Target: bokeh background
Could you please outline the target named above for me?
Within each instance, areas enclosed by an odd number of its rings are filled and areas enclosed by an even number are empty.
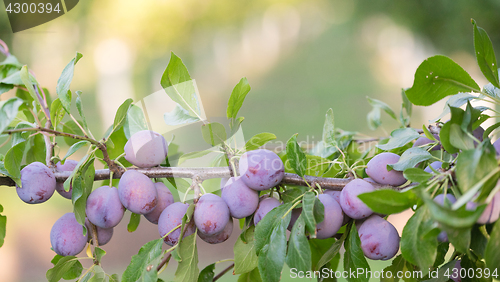
[[[367,129],[366,114],[371,110],[365,96],[383,100],[399,112],[401,88],[411,87],[415,70],[424,59],[435,54],[447,55],[463,66],[480,85],[487,84],[475,62],[470,19],[474,18],[489,34],[500,56],[500,0],[379,1],[305,0],[276,1],[266,0],[245,1],[217,0],[200,1],[192,0],[84,0],[64,16],[35,28],[12,34],[4,6],[0,4],[0,38],[10,46],[11,52],[34,71],[39,82],[55,96],[55,86],[64,66],[80,51],[84,56],[77,65],[71,89],[81,91],[90,127],[95,136],[100,136],[112,122],[116,109],[127,98],[140,99],[162,89],[159,82],[172,51],[182,58],[196,81],[206,115],[211,118],[224,117],[229,96],[233,87],[243,77],[247,77],[252,87],[240,112],[245,117],[244,132],[247,138],[259,132],[272,132],[283,142],[293,134],[299,133],[299,139],[311,145],[320,140],[324,116],[328,108],[333,108],[337,127],[374,136],[386,136],[397,124],[383,116],[384,125],[374,132]],[[63,213],[72,211],[70,202],[55,194],[47,203],[32,206],[23,204],[12,188],[0,187],[0,201],[8,218],[6,243],[0,250],[0,281],[45,281],[45,271],[51,267],[50,260],[54,254],[50,249],[49,235],[51,226]],[[134,234],[126,231],[127,215],[116,229],[114,239],[104,248],[108,253],[103,260],[103,268],[110,273],[122,273],[131,258],[144,243],[158,237],[157,227],[144,220]],[[200,242],[200,269],[214,261],[232,257],[233,236],[228,243],[213,246]],[[431,107],[414,109],[412,124],[419,126],[438,116],[442,110],[443,102]],[[409,213],[391,219],[400,232]],[[165,280],[173,276],[176,262],[172,263],[161,275]],[[371,267],[379,270],[388,264],[376,262]],[[235,281],[236,277],[227,274],[221,281]],[[289,271],[283,271],[283,281],[288,281]],[[12,96],[11,92],[0,96],[3,101]],[[220,263],[217,268],[224,268],[228,263]],[[0,148],[0,153],[5,153],[6,148]]]

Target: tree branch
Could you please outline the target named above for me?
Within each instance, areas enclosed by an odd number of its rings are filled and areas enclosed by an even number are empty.
[[[205,180],[215,178],[226,178],[230,177],[230,171],[228,167],[200,167],[196,168],[186,167],[156,167],[152,168],[129,168],[129,170],[135,170],[151,178],[187,178],[196,179],[197,182],[201,183]],[[303,178],[296,174],[286,173],[281,183],[282,184],[294,185],[308,187],[308,184],[315,188],[318,183],[322,189],[327,189],[341,191],[346,184],[353,180],[352,178],[327,178],[311,176],[307,175]],[[101,170],[96,170],[94,181],[106,180],[110,178],[110,169],[103,169]],[[56,182],[63,182],[71,175],[72,171],[55,171]],[[10,178],[5,176],[0,178],[0,185],[11,186],[15,186],[14,181]],[[119,179],[124,171],[124,168],[118,168],[120,175],[113,173],[113,179]],[[389,188],[393,189],[396,187],[371,183],[376,188]]]
[[[224,275],[230,270],[234,267],[234,263],[233,263],[227,267],[218,274],[213,278],[213,281],[216,281]]]

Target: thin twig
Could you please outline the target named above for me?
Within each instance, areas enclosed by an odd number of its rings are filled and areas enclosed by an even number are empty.
[[[43,127],[34,127],[32,128],[25,128],[6,130],[1,134],[11,134],[20,132],[31,131],[39,131],[53,134],[57,136],[60,136],[67,137],[79,140],[83,140],[88,141],[96,146],[99,145],[99,142],[91,138],[86,137],[68,133],[62,132],[55,130]]]
[[[234,267],[234,263],[233,263],[227,267],[218,274],[213,278],[213,281],[216,281],[224,275],[230,270]]]
[[[157,271],[160,271],[163,266],[167,263],[168,263],[172,255],[169,253],[168,255],[164,256],[157,267]]]

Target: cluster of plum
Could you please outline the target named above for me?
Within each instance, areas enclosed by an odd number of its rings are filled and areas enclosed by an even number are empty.
[[[209,193],[202,195],[196,204],[193,219],[185,226],[184,237],[192,234],[197,230],[200,238],[208,243],[215,244],[226,241],[233,232],[233,218],[240,219],[252,216],[255,226],[270,211],[281,204],[280,200],[271,196],[266,192],[264,196],[259,196],[259,192],[273,188],[281,182],[284,176],[284,166],[280,156],[264,148],[244,153],[239,160],[239,176],[221,180],[221,196]],[[368,178],[351,180],[342,191],[327,190],[317,196],[324,207],[324,220],[318,223],[316,229],[316,238],[321,239],[332,237],[351,219],[356,220],[362,249],[366,257],[376,260],[386,260],[391,258],[398,252],[400,238],[395,227],[380,215],[376,214],[356,196],[375,190],[374,183],[385,185],[399,186],[407,182],[401,171],[387,170],[387,165],[397,163],[400,157],[395,153],[384,152],[375,156],[367,163],[366,172]],[[166,244],[175,246],[181,234],[180,226],[189,206],[187,203],[176,202],[168,188],[161,182],[154,183],[150,178],[135,170],[129,169],[121,177],[118,187],[103,186],[96,189],[87,197],[86,216],[87,229],[91,230],[89,222],[96,226],[98,244],[103,246],[111,239],[114,227],[121,221],[126,209],[134,213],[143,215],[150,222],[158,225],[159,234],[163,237]],[[70,200],[72,191],[65,191],[62,183],[56,183],[53,171],[41,163],[33,162],[21,170],[21,187],[17,187],[17,193],[22,200],[28,203],[41,203],[50,198],[55,190]],[[131,136],[125,146],[125,158],[134,165],[141,168],[148,168],[160,165],[166,159],[168,146],[162,135],[151,131],[141,131]],[[54,251],[61,256],[75,255],[81,252],[91,237],[88,232],[84,235],[83,226],[78,223],[73,213],[67,213],[57,220],[51,231],[51,242]],[[499,193],[486,209],[483,215],[478,222],[483,223],[495,221],[500,215]],[[55,168],[60,171],[73,171],[77,165],[77,161],[67,160],[64,164],[58,163]],[[450,204],[456,200],[449,193],[444,201],[444,195],[438,195],[435,200],[441,204]],[[290,231],[302,211],[300,207],[293,210],[289,229]],[[422,139],[415,141],[414,146],[421,146],[434,141]],[[467,208],[475,209],[477,205],[470,203]],[[446,240],[445,233],[440,235],[440,240]],[[434,163],[430,165],[435,169],[439,166]]]
[[[500,191],[494,195],[492,199],[476,222],[478,224],[489,224],[495,222],[500,216]],[[434,199],[435,202],[443,206],[451,207],[457,200],[453,194],[439,194]],[[420,137],[414,142],[413,147],[422,146],[437,143],[431,150],[440,150],[441,148],[439,143],[425,137]],[[439,161],[434,161],[423,170],[429,173],[433,173],[443,167],[443,163]],[[473,135],[478,141],[483,141],[483,135],[485,131],[482,127],[478,127],[473,131]],[[478,203],[471,201],[466,204],[466,209],[473,212],[478,207]],[[441,242],[448,242],[448,237],[445,231],[442,231],[437,238]],[[500,155],[500,139],[492,143],[497,155]],[[497,186],[494,190],[500,185],[500,179],[495,186]],[[439,136],[435,135],[434,136],[439,142]]]

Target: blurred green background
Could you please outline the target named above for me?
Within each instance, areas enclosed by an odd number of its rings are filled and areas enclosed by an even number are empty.
[[[311,145],[320,140],[324,116],[328,108],[333,108],[336,125],[346,130],[357,131],[373,136],[387,135],[397,124],[385,118],[383,127],[374,132],[367,129],[366,114],[371,110],[365,96],[381,99],[399,111],[401,88],[411,87],[415,70],[424,59],[435,54],[447,55],[463,66],[480,85],[487,84],[475,62],[470,19],[474,18],[489,34],[497,54],[500,54],[500,0],[379,1],[305,0],[279,1],[259,0],[255,1],[135,0],[83,0],[67,14],[50,22],[12,35],[4,5],[0,5],[0,38],[6,42],[15,56],[33,70],[39,82],[55,96],[56,82],[64,67],[78,51],[85,55],[77,66],[71,89],[83,91],[83,101],[90,127],[95,136],[100,136],[112,122],[116,109],[127,98],[141,99],[161,89],[159,82],[172,51],[182,58],[197,84],[204,109],[208,117],[215,119],[225,116],[227,101],[233,87],[241,77],[247,77],[252,88],[240,112],[245,118],[243,128],[246,139],[259,132],[272,132],[285,142],[292,134],[299,133],[299,139]],[[49,233],[51,226],[62,213],[71,211],[71,204],[57,194],[46,203],[33,206],[25,205],[18,199],[14,189],[1,187],[0,201],[8,218],[6,243],[0,250],[0,281],[43,281],[53,255],[50,249]],[[126,231],[127,217],[115,230],[115,238],[104,248],[109,253],[104,259],[104,270],[122,273],[131,256],[147,241],[158,238],[156,227],[143,221],[137,232],[130,234]],[[220,246],[200,245],[200,269],[212,261],[231,257],[233,240]],[[443,102],[432,107],[415,109],[413,123],[417,127],[440,114]],[[400,232],[408,215],[393,220]],[[162,275],[171,277],[176,266],[173,262]],[[12,91],[0,96],[3,101],[13,95]],[[223,281],[237,280],[231,275],[226,275]],[[373,268],[380,269],[386,264],[374,263]],[[289,275],[286,270],[283,274],[284,282]]]

